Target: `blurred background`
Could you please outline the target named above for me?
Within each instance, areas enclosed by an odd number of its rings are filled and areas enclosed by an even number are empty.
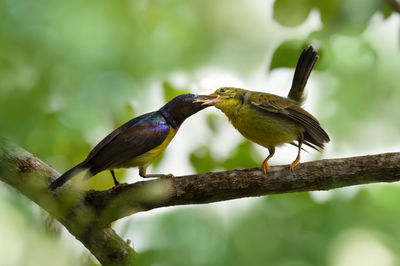
[[[188,1],[178,0],[98,1],[0,0],[0,135],[8,138],[37,156],[60,172],[64,172],[84,159],[92,147],[112,130],[135,116],[158,109],[167,101],[184,92],[209,93],[222,86],[233,86],[285,95],[289,90],[296,62],[303,48],[311,44],[319,50],[320,59],[307,85],[308,97],[305,108],[317,117],[332,139],[323,153],[303,152],[302,161],[396,151],[400,150],[400,87],[400,5],[399,1],[357,0],[306,0]],[[324,192],[298,193],[237,200],[204,205],[167,208],[134,215],[116,222],[114,226],[119,234],[132,242],[142,265],[254,265],[299,266],[320,265],[339,266],[400,265],[400,187],[396,184],[375,184]],[[0,265],[95,265],[96,261],[77,240],[55,223],[38,207],[7,185],[0,183]],[[267,154],[267,150],[245,140],[228,122],[225,116],[216,108],[208,108],[187,120],[161,158],[152,165],[148,172],[172,173],[178,175],[239,168],[258,167]],[[78,176],[72,180],[85,188],[108,189],[113,185],[109,173],[101,173],[84,184]],[[278,149],[270,164],[287,164],[294,160],[297,149],[288,145]],[[126,171],[117,171],[118,178],[126,183],[140,180],[137,168]]]

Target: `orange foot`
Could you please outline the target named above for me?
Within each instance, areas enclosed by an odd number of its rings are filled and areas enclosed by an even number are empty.
[[[266,175],[269,170],[269,166],[267,161],[264,161],[262,164],[261,169],[264,173]]]
[[[300,158],[296,158],[296,160],[291,163],[290,166],[290,171],[293,171],[295,167],[297,167],[300,163]]]
[[[127,183],[118,183],[118,184],[113,186],[112,189],[113,190],[115,190],[121,187],[128,185]]]

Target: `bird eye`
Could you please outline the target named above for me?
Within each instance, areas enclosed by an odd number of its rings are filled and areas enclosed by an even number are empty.
[[[225,88],[221,88],[219,92],[223,93],[224,92],[227,90]]]

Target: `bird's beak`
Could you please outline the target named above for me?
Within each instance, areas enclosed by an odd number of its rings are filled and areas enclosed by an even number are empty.
[[[221,96],[216,94],[213,94],[209,95],[199,95],[199,97],[206,98],[205,100],[198,100],[193,102],[201,102],[203,106],[204,105],[213,105],[217,103],[219,103],[225,100],[226,99],[221,98]]]

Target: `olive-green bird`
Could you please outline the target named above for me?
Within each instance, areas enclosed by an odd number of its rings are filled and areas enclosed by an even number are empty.
[[[323,148],[325,143],[330,141],[328,134],[322,128],[316,118],[299,106],[304,100],[304,88],[312,69],[318,58],[311,46],[308,50],[304,50],[297,64],[291,89],[288,98],[262,92],[251,91],[239,88],[225,87],[220,88],[210,95],[208,95],[209,100],[200,100],[206,105],[213,105],[225,113],[234,127],[246,138],[262,146],[266,147],[269,151],[269,155],[263,162],[261,168],[264,173],[269,171],[268,160],[275,154],[275,147],[283,144],[288,143],[298,146],[298,153],[296,159],[290,164],[290,170],[293,170],[300,162],[300,154],[303,143],[315,149]],[[298,144],[293,143],[297,140]],[[207,97],[205,94],[201,97]]]

